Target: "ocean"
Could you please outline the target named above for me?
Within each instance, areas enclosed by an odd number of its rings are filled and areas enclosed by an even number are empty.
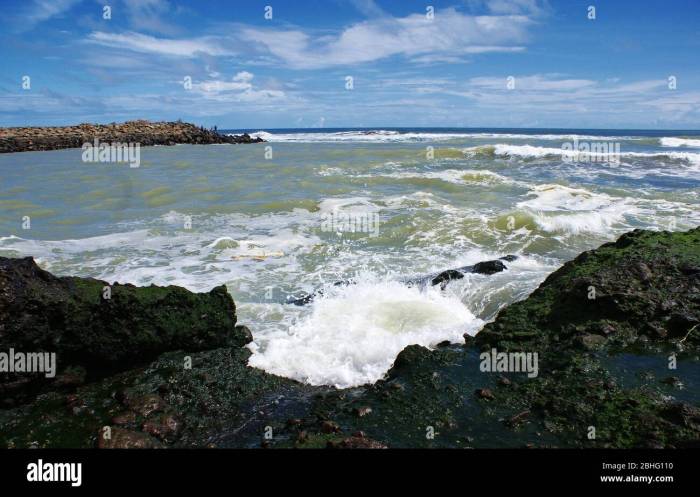
[[[122,163],[83,163],[80,149],[0,155],[0,256],[33,256],[42,267],[58,275],[92,276],[111,282],[183,286],[196,292],[226,284],[236,303],[239,320],[253,331],[251,366],[315,385],[354,386],[378,380],[388,370],[398,352],[411,343],[432,347],[443,341],[461,342],[464,333],[475,334],[505,305],[524,298],[564,262],[636,228],[679,231],[700,225],[700,131],[440,129],[353,129],[245,130],[268,141],[250,145],[184,145],[142,148],[138,169]],[[504,272],[492,275],[469,275],[442,288],[407,286],[400,280],[510,255],[519,256]],[[306,306],[290,305],[286,300],[320,289],[324,292]]]

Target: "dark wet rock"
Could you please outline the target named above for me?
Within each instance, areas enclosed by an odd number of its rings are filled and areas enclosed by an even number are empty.
[[[672,386],[679,389],[683,387],[683,383],[678,376],[669,376],[660,381],[662,382],[661,383]]]
[[[512,427],[516,427],[524,423],[530,415],[530,411],[526,410],[516,414],[512,416],[506,421],[507,425]]]
[[[157,394],[148,394],[144,395],[130,396],[124,400],[124,404],[132,411],[144,417],[146,417],[155,412],[163,411],[168,407],[166,402]]]
[[[253,341],[252,331],[247,326],[243,325],[236,325],[234,329],[237,336],[237,340],[240,340],[241,346]]]
[[[644,282],[648,282],[653,278],[653,274],[650,268],[643,262],[637,262],[634,267],[640,280]]]
[[[251,341],[250,332],[245,327],[237,328],[234,302],[224,286],[216,287],[208,293],[193,293],[179,287],[138,287],[131,285],[112,284],[91,278],[57,277],[38,267],[32,258],[13,259],[0,257],[0,350],[11,349],[32,352],[55,352],[59,375],[54,381],[64,385],[79,385],[81,376],[96,378],[152,360],[159,354],[171,350],[197,351],[224,346],[240,347]],[[52,381],[45,378],[38,378],[43,384]]]
[[[384,449],[388,448],[385,444],[365,437],[357,437],[353,436],[351,437],[345,438],[337,442],[333,441],[329,441],[327,446],[328,448],[345,449]]]
[[[473,273],[491,275],[503,271],[507,269],[505,265],[499,260],[492,261],[487,261],[478,263],[473,266]]]
[[[308,294],[298,298],[291,297],[287,299],[286,303],[294,305],[301,306],[306,305],[312,302],[316,295],[322,295],[323,292],[320,290],[313,294]]]
[[[321,425],[321,431],[324,433],[336,433],[341,431],[340,427],[339,426],[336,422],[326,420],[328,421],[323,421]]]
[[[462,272],[455,270],[448,270],[439,274],[430,281],[432,286],[445,283],[453,280],[460,279],[464,278],[464,274]]]
[[[97,447],[101,449],[150,449],[162,447],[160,442],[149,435],[145,433],[128,430],[113,425],[110,429],[110,436],[106,438],[103,429],[100,429],[97,436]]]
[[[361,406],[363,407],[358,407],[353,410],[353,413],[358,417],[363,417],[368,415],[372,413],[372,408],[368,406]]]
[[[418,345],[412,345],[403,349],[397,356],[391,369],[387,374],[388,379],[398,376],[402,371],[414,368],[418,366],[425,360],[429,360],[431,356],[429,349]]]
[[[82,367],[79,366],[75,367],[69,367],[65,369],[63,373],[57,376],[53,385],[59,388],[66,387],[71,388],[79,386],[85,383],[87,371]]]
[[[664,364],[681,339],[687,336],[683,344],[686,361],[697,362],[699,341],[690,330],[700,315],[700,307],[692,298],[696,282],[681,269],[700,262],[700,228],[683,233],[635,231],[622,236],[618,241],[584,253],[552,274],[527,299],[507,307],[475,337],[476,346],[483,349],[538,351],[540,370],[537,379],[519,382],[517,390],[509,390],[508,399],[501,395],[497,401],[515,401],[530,408],[533,416],[547,416],[548,422],[563,428],[556,434],[570,446],[641,447],[652,438],[665,447],[698,441],[699,434],[690,423],[669,424],[668,401],[651,387],[625,388],[625,381],[618,381],[619,369],[605,369],[609,361],[634,361],[633,354],[658,355]],[[582,444],[576,440],[586,425],[605,426],[603,437],[599,431],[596,440]],[[642,381],[654,383],[653,376]]]
[[[696,313],[684,311],[679,311],[672,314],[667,322],[666,327],[670,336],[673,337],[681,338],[685,336],[693,329],[697,327],[700,322],[700,316]]]
[[[157,416],[144,422],[142,429],[143,431],[163,440],[176,436],[182,430],[182,424],[178,417],[172,414],[163,413],[163,414]]]
[[[303,425],[303,421],[300,419],[296,418],[294,419],[288,419],[286,423],[286,426],[289,427],[298,427]]]
[[[607,336],[612,334],[616,331],[615,327],[611,324],[605,321],[601,321],[590,326],[589,330],[593,333],[598,334],[603,336]]]
[[[668,419],[672,420],[673,422],[681,424],[691,429],[696,432],[700,432],[700,408],[691,405],[685,402],[680,402],[671,405],[666,408],[664,412]],[[693,440],[697,443],[698,439],[697,437]]]
[[[695,265],[691,263],[685,263],[687,264],[682,264],[680,267],[680,271],[685,275],[689,276],[700,275],[700,265]]]
[[[95,442],[95,434],[105,425],[118,425],[138,433],[146,433],[144,423],[172,413],[180,423],[180,430],[160,432],[167,433],[161,444],[171,447],[259,447],[261,435],[268,424],[273,423],[275,433],[284,427],[291,414],[303,417],[310,415],[308,404],[313,393],[328,389],[303,385],[291,380],[271,375],[247,365],[251,352],[245,348],[221,348],[197,353],[173,352],[164,354],[145,368],[136,368],[79,387],[72,403],[81,413],[76,417],[67,406],[66,396],[56,393],[43,394],[31,403],[0,412],[0,446],[26,447],[35,440],[37,427],[41,428],[48,447],[92,447]],[[191,357],[192,369],[186,369],[181,366],[186,356]],[[162,395],[153,393],[163,384],[168,384],[168,391]],[[288,401],[274,403],[283,395]],[[265,418],[259,415],[260,410],[266,412]],[[296,433],[298,427],[289,427]]]
[[[106,125],[90,124],[83,124],[75,126],[53,127],[26,127],[0,128],[0,153],[51,150],[82,147],[84,143],[94,143],[95,139],[103,143],[137,143],[141,146],[151,146],[155,145],[168,146],[179,144],[246,144],[264,142],[260,137],[253,138],[246,133],[235,136],[222,135],[215,130],[210,130],[187,123],[179,122],[150,122],[143,119],[119,124],[115,123]]]
[[[476,389],[475,394],[478,398],[488,400],[494,400],[495,396],[491,390],[486,388]]]
[[[595,350],[601,347],[605,344],[606,340],[604,336],[592,334],[584,334],[579,337],[580,342],[583,347],[589,350]]]
[[[113,417],[111,421],[113,425],[121,426],[125,426],[132,425],[137,421],[137,417],[136,413],[132,411],[128,411],[117,415]]]
[[[610,336],[605,347],[623,348],[636,343],[639,333],[648,328],[656,341],[680,336],[683,330],[687,332],[700,317],[700,310],[697,303],[687,298],[694,293],[695,281],[681,271],[681,267],[700,259],[700,228],[683,233],[660,233],[637,230],[624,235],[616,243],[608,243],[593,251],[585,252],[552,274],[524,301],[513,304],[500,313],[496,322],[488,324],[476,338],[481,343],[529,342],[518,338],[515,333],[530,330],[547,342],[562,329],[570,330],[562,346],[566,346],[570,339],[590,333]],[[661,310],[673,301],[674,314],[671,319]],[[652,272],[640,271],[640,267],[654,268]]]
[[[508,255],[496,260],[479,262],[473,265],[444,271],[435,275],[431,275],[408,280],[408,285],[423,284],[429,280],[432,286],[439,284],[444,289],[449,282],[458,279],[462,279],[464,275],[469,273],[491,275],[503,271],[507,269],[506,265],[500,261],[513,261],[518,258],[514,255]]]
[[[512,383],[507,377],[500,376],[498,380],[499,385],[505,386],[509,386],[513,384]]]

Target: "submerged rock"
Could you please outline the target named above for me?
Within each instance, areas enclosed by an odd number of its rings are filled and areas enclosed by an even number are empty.
[[[428,284],[432,286],[440,285],[441,289],[445,289],[447,284],[451,281],[464,278],[464,275],[469,273],[491,275],[508,269],[502,261],[514,261],[518,257],[514,255],[507,255],[498,260],[485,261],[456,269],[451,269],[440,272],[408,279],[402,280],[407,286],[411,286],[426,287]],[[297,298],[289,298],[286,303],[301,306],[311,303],[315,296],[324,294],[322,290],[318,290],[313,293]],[[334,286],[346,286],[355,283],[351,280],[334,282]]]
[[[464,278],[464,273],[457,270],[448,270],[439,274],[431,280],[431,285],[433,286],[446,283],[452,280]]]
[[[499,260],[481,262],[474,265],[472,272],[478,274],[485,274],[489,275],[506,270],[505,264]]]

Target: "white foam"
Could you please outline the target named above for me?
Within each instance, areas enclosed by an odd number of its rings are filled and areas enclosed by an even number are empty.
[[[588,211],[598,209],[609,205],[613,202],[612,198],[604,194],[596,194],[584,189],[578,189],[556,184],[536,185],[528,194],[532,199],[518,203],[517,206],[521,208],[528,208],[537,211]]]
[[[354,210],[361,207],[364,210],[377,211],[378,207],[370,201],[369,197],[345,197],[343,198],[327,198],[318,203],[318,207],[321,214],[329,213],[334,211],[343,210]]]
[[[577,189],[555,184],[547,184],[534,187],[527,195],[533,198],[518,203],[517,207],[529,211],[540,228],[549,232],[565,232],[571,234],[577,234],[583,232],[605,233],[612,226],[623,221],[627,215],[637,212],[637,208],[632,199],[622,198],[614,198],[602,193],[594,193],[584,189]]]
[[[269,142],[352,142],[375,143],[410,142],[443,141],[458,139],[496,139],[569,141],[574,139],[583,140],[633,140],[635,137],[617,137],[571,134],[529,134],[507,133],[461,133],[447,132],[443,133],[425,132],[402,132],[391,130],[375,130],[371,131],[358,131],[324,132],[320,131],[289,133],[273,133],[262,131],[251,133],[251,138],[259,137]]]
[[[496,156],[530,158],[563,157],[575,160],[585,153],[559,148],[534,146],[530,145],[496,144],[464,148],[464,153],[468,156],[491,153]],[[623,152],[619,153],[589,152],[588,157],[597,162],[618,162],[620,157],[635,158],[649,158],[679,160],[689,163],[694,166],[700,165],[700,153],[686,152]]]
[[[415,344],[431,346],[445,339],[460,343],[465,332],[475,333],[484,323],[475,317],[457,297],[432,289],[422,291],[395,281],[380,281],[364,280],[355,285],[327,288],[325,295],[314,300],[311,311],[291,327],[288,333],[278,333],[253,346],[255,353],[250,359],[249,364],[273,373],[315,385],[331,384],[341,388],[373,382],[381,378],[388,370],[399,352],[408,345]]]
[[[402,179],[436,179],[455,184],[464,185],[475,183],[487,184],[506,183],[514,184],[518,182],[489,170],[459,169],[447,169],[439,171],[405,171],[380,174],[369,174],[355,175],[352,177],[361,178],[373,178],[378,177]]]
[[[700,148],[700,139],[694,139],[671,137],[662,137],[660,141],[661,146],[668,147],[685,147]]]
[[[81,239],[56,241],[23,239],[11,236],[0,240],[0,247],[18,251],[24,255],[33,255],[42,266],[62,274],[70,274],[95,277],[110,282],[130,283],[138,285],[179,285],[194,291],[207,291],[219,284],[241,284],[275,277],[265,272],[264,268],[283,266],[282,272],[292,272],[300,270],[295,258],[312,250],[322,242],[313,232],[319,221],[317,214],[300,209],[291,212],[254,216],[238,214],[215,216],[208,219],[195,217],[192,222],[202,230],[181,230],[183,214],[170,212],[160,217],[157,229],[140,229]],[[162,223],[176,225],[175,231],[162,229]],[[261,261],[254,257],[265,257]]]

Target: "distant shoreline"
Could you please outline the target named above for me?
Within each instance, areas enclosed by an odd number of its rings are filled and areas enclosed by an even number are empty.
[[[10,127],[0,128],[0,153],[10,153],[32,151],[43,151],[73,148],[81,148],[84,143],[92,143],[96,140],[107,143],[129,143],[143,146],[187,144],[235,144],[264,142],[260,137],[252,138],[246,133],[239,135],[229,135],[221,134],[215,129],[207,129],[183,122],[152,122],[144,120],[137,120],[123,123],[114,123],[106,125],[90,124],[83,124],[72,126],[42,127]]]

